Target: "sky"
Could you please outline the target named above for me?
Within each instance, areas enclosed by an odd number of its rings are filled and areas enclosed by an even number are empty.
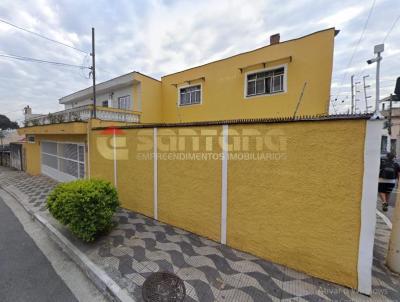
[[[98,82],[106,80],[135,70],[159,78],[164,75],[267,45],[271,34],[281,33],[281,42],[331,27],[339,28],[340,32],[335,41],[334,64],[331,91],[332,99],[330,113],[347,113],[350,107],[350,77],[354,74],[357,83],[356,112],[366,112],[363,84],[363,76],[370,75],[366,79],[369,105],[373,105],[375,97],[375,64],[367,65],[366,60],[374,57],[373,46],[385,42],[381,72],[381,97],[386,96],[393,92],[396,78],[400,75],[400,20],[395,23],[400,14],[399,0],[345,0],[341,1],[317,0],[272,1],[246,0],[219,1],[139,0],[92,1],[80,0],[0,0],[0,19],[14,24],[84,51],[85,53],[51,42],[0,22],[0,54],[9,54],[82,66],[90,66],[91,28],[96,27],[96,73]],[[22,108],[29,104],[33,109],[33,113],[46,113],[62,110],[63,106],[58,103],[59,98],[91,85],[88,69],[58,66],[21,61],[0,57],[0,112],[19,122],[23,120]]]

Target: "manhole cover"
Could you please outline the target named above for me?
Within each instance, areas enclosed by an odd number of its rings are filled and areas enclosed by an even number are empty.
[[[144,301],[149,302],[180,302],[184,300],[186,293],[184,284],[182,280],[177,276],[171,273],[165,272],[156,272],[149,276],[145,281],[142,287],[142,294]]]

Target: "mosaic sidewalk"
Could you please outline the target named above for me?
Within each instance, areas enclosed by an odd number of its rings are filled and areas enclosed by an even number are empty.
[[[382,219],[378,217],[374,252],[373,273],[373,295],[369,297],[363,296],[352,290],[304,274],[236,250],[188,232],[120,208],[115,216],[116,226],[111,233],[92,244],[83,244],[75,240],[76,246],[135,299],[142,302],[141,287],[144,281],[152,272],[167,271],[175,273],[184,281],[187,295],[185,301],[331,301],[400,301],[400,283],[399,276],[391,274],[384,263],[390,231]],[[31,177],[22,172],[13,171],[0,167],[0,186],[24,201],[31,210],[51,219],[44,205],[46,196],[57,183],[44,176]]]

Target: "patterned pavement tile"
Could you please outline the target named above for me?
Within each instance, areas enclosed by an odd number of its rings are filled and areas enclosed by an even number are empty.
[[[187,294],[185,300],[189,302],[196,301],[247,301],[251,302],[278,301],[329,301],[400,301],[400,277],[391,273],[384,264],[390,230],[378,215],[373,264],[373,293],[371,297],[367,297],[347,288],[315,278],[229,247],[131,211],[119,209],[113,218],[117,226],[107,235],[100,238],[94,244],[78,246],[86,255],[134,298],[141,302],[141,287],[148,276],[155,272],[164,271],[175,273],[184,280]],[[49,216],[45,205],[47,195],[57,183],[44,176],[29,176],[22,172],[13,171],[0,167],[0,187],[10,191],[34,212],[40,211]]]

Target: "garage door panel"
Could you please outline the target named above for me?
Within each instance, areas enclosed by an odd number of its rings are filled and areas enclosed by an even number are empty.
[[[42,173],[58,181],[62,182],[74,180],[80,178],[84,178],[85,174],[85,161],[84,163],[85,155],[85,148],[83,144],[50,142],[52,141],[46,141],[41,143],[41,155],[42,159],[41,164],[41,169]]]

